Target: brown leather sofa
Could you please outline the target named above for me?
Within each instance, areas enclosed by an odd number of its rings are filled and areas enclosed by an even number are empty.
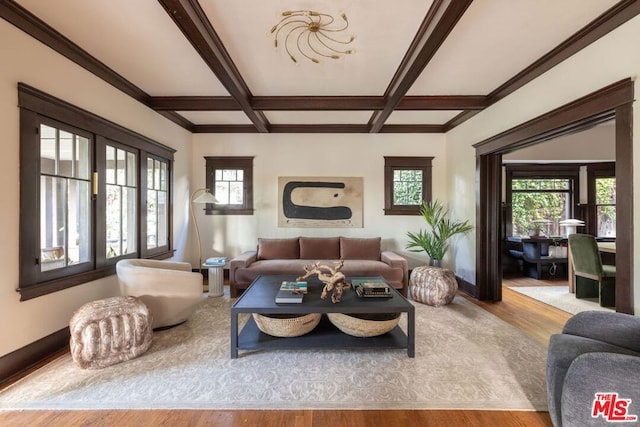
[[[302,275],[304,271],[303,266],[318,262],[331,264],[341,259],[345,261],[341,271],[347,276],[381,276],[395,288],[406,296],[408,284],[408,264],[406,259],[394,252],[381,250],[381,238],[315,237],[296,237],[292,238],[269,239],[259,238],[256,250],[245,252],[230,260],[229,280],[231,297],[237,297],[240,290],[246,289],[258,275],[276,275],[281,274]]]

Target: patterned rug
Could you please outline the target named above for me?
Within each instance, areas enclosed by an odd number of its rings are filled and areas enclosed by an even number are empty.
[[[378,350],[276,351],[241,352],[239,359],[230,359],[229,337],[231,300],[227,294],[221,297],[205,299],[193,317],[187,322],[170,330],[155,332],[151,348],[138,358],[100,370],[81,370],[67,354],[26,377],[0,393],[0,409],[226,409],[479,409],[546,410],[545,348],[510,325],[458,295],[450,305],[436,308],[416,303],[416,358],[411,358],[401,349]]]
[[[543,286],[521,287],[508,287],[513,291],[518,292],[542,302],[572,314],[576,314],[583,311],[594,310],[607,311],[614,312],[615,310],[609,308],[601,307],[598,302],[597,298],[591,298],[577,299],[574,293],[569,293],[568,285],[564,286]]]

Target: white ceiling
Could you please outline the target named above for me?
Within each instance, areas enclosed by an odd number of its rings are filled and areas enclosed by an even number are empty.
[[[198,0],[200,5],[253,96],[383,96],[432,4],[432,0],[371,1],[355,0],[292,1],[272,0]],[[414,96],[439,95],[487,95],[617,3],[612,0],[474,0],[444,42],[405,94]],[[229,92],[185,37],[158,0],[16,0],[19,4],[150,96],[230,96]],[[337,32],[335,38],[355,36],[352,46],[356,53],[337,60],[327,59],[316,65],[300,57],[297,64],[292,62],[282,47],[274,48],[274,36],[268,32],[281,18],[278,13],[293,8],[316,10],[336,16],[346,13],[350,25],[343,36]],[[269,124],[368,124],[373,110],[357,111],[264,111]],[[443,125],[463,110],[418,111],[396,111],[384,123],[398,125]],[[244,111],[234,111],[177,111],[179,115],[195,125],[252,125]]]

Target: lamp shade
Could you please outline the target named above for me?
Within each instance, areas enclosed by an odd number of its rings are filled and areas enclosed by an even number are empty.
[[[206,190],[192,200],[192,203],[206,204],[207,203],[218,203],[214,196],[210,191]]]

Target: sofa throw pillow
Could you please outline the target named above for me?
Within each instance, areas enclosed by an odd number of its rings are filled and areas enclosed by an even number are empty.
[[[319,259],[328,260],[338,260],[340,257],[340,241],[339,237],[329,238],[331,237],[322,237],[318,238],[310,237],[300,237],[300,259],[319,260]]]
[[[354,238],[340,237],[341,257],[345,259],[380,260],[381,242],[381,238]]]
[[[297,238],[271,239],[259,238],[258,243],[257,260],[282,259],[295,259],[299,258],[299,242]]]

